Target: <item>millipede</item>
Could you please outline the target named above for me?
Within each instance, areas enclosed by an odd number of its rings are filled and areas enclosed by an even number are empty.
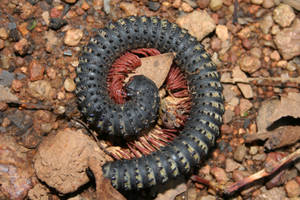
[[[157,48],[161,53],[170,52],[176,53],[174,61],[186,78],[191,99],[191,107],[189,116],[183,128],[175,139],[151,154],[129,160],[119,160],[105,163],[102,167],[104,176],[110,179],[112,186],[119,190],[136,190],[164,183],[173,178],[190,173],[203,159],[214,144],[219,132],[219,128],[222,122],[222,116],[224,112],[222,89],[220,78],[215,65],[198,40],[189,34],[187,30],[181,28],[177,25],[166,20],[155,17],[148,17],[144,16],[138,17],[131,16],[108,24],[105,28],[99,29],[97,33],[83,49],[79,59],[79,64],[77,68],[76,87],[76,93],[78,100],[78,106],[87,122],[96,132],[106,134],[110,137],[129,137],[137,135],[153,126],[157,119],[160,100],[157,87],[151,80],[142,75],[134,76],[124,86],[127,93],[125,102],[121,104],[116,103],[110,98],[107,83],[107,76],[114,61],[129,50],[140,48]]]

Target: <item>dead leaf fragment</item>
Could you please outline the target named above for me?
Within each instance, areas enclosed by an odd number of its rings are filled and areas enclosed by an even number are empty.
[[[272,131],[256,134],[248,135],[246,138],[246,142],[252,142],[258,140],[267,140],[264,146],[265,146],[266,149],[271,150],[279,148],[296,143],[300,138],[300,126],[282,126]]]
[[[166,53],[164,54],[157,55],[155,56],[151,56],[143,58],[141,58],[142,65],[136,69],[134,74],[130,74],[126,80],[124,81],[128,83],[129,78],[136,75],[143,75],[150,79],[155,83],[158,88],[160,88],[165,80],[170,70],[175,54],[173,53]]]
[[[279,100],[274,99],[263,102],[261,107],[258,112],[257,121],[256,119],[257,123],[258,132],[261,133],[266,132],[268,127],[281,118],[284,117],[290,116],[296,118],[300,118],[300,94],[298,93],[288,93],[288,96],[284,97],[283,97]]]
[[[106,200],[126,200],[126,198],[114,188],[113,187],[111,184],[109,179],[104,178],[101,166],[103,164],[93,157],[90,157],[88,163],[89,167],[93,173],[95,178],[96,184],[96,189],[97,199]]]

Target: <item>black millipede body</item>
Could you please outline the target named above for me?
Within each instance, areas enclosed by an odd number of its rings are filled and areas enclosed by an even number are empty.
[[[136,135],[142,130],[151,126],[156,121],[159,104],[158,90],[152,81],[143,76],[135,76],[125,87],[130,99],[124,104],[116,104],[109,98],[106,80],[110,66],[122,54],[131,49],[152,47],[157,49],[161,52],[175,52],[177,56],[174,60],[186,77],[192,100],[192,106],[189,117],[185,124],[185,126],[176,139],[158,151],[137,159],[108,162],[103,166],[104,176],[110,179],[113,186],[118,189],[125,190],[139,189],[166,182],[169,178],[175,178],[181,174],[190,173],[193,168],[197,166],[215,142],[215,138],[218,136],[224,110],[223,104],[222,89],[215,66],[201,44],[185,30],[170,22],[154,17],[144,17],[130,17],[118,20],[99,30],[97,35],[92,38],[89,43],[83,50],[77,70],[76,82],[77,86],[76,93],[78,97],[79,106],[88,123],[99,132],[103,132],[113,135],[121,136]]]

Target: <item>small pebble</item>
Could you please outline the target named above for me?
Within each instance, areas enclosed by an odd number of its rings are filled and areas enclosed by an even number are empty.
[[[28,85],[28,93],[32,95],[34,97],[40,100],[48,99],[52,98],[53,93],[53,89],[48,81],[44,80],[40,80],[33,82],[29,82]]]
[[[86,11],[87,10],[90,8],[89,4],[85,1],[83,1],[81,7],[82,9]]]
[[[192,12],[193,10],[193,8],[187,3],[183,2],[181,5],[182,10],[185,12]]]
[[[211,9],[211,10],[216,11],[220,9],[223,5],[223,0],[211,0],[209,6]]]
[[[280,56],[279,52],[275,50],[276,51],[274,51],[270,54],[270,58],[275,61],[279,61],[280,60]]]
[[[266,154],[264,153],[260,153],[262,154],[257,154],[252,157],[253,160],[262,161],[264,161],[266,158]]]
[[[267,9],[271,8],[275,6],[275,4],[274,0],[263,0],[263,7]]]
[[[239,145],[235,150],[233,156],[234,160],[239,161],[237,162],[242,162],[246,154],[247,149],[245,145]]]
[[[18,28],[19,32],[23,35],[21,36],[26,36],[29,32],[28,28],[27,30],[28,23],[26,22],[23,23],[19,25],[18,24]]]
[[[72,92],[76,89],[76,85],[74,81],[72,79],[68,78],[66,78],[66,80],[64,82],[64,88],[67,90],[65,91]]]
[[[264,34],[268,34],[270,30],[274,23],[273,24],[273,19],[271,14],[267,14],[269,15],[264,16],[262,20],[260,22],[260,27]]]
[[[15,42],[14,48],[15,52],[20,55],[23,56],[27,54],[30,47],[30,43],[24,38],[23,38],[20,40],[16,43]]]
[[[198,3],[199,8],[204,9],[208,7],[209,5],[210,0],[197,0],[197,5]]]
[[[299,37],[296,37],[299,35],[300,25],[300,19],[297,18],[293,24],[290,28],[286,28],[275,35],[274,41],[280,53],[285,60],[289,60],[292,59],[292,58],[300,55],[300,45],[296,45],[294,44],[299,44]]]
[[[4,48],[5,46],[4,40],[0,39],[0,50]]]
[[[67,31],[64,39],[64,43],[69,46],[76,46],[78,45],[80,41],[83,36],[83,31],[80,29],[71,29]]]
[[[34,60],[30,63],[29,68],[29,73],[30,79],[31,81],[42,80],[43,78],[43,76],[45,69],[44,65],[39,63],[35,60]]]
[[[251,146],[249,152],[252,156],[253,155],[257,154],[258,150],[258,147],[256,146]]]
[[[289,5],[285,4],[280,4],[279,6],[274,9],[273,13],[273,17],[274,21],[282,27],[286,27],[291,25],[291,24],[295,18],[296,17],[294,12],[292,8]]]
[[[280,29],[278,25],[274,24],[271,29],[271,34],[274,35],[276,35],[279,31],[280,33]]]
[[[20,92],[20,91],[23,86],[23,85],[22,81],[18,80],[16,80],[16,79],[12,81],[12,86],[11,86],[14,91],[16,92]]]
[[[49,28],[50,28],[54,30],[58,30],[59,29],[68,23],[67,22],[65,19],[57,18],[50,18],[49,25],[48,24]]]
[[[198,39],[200,41],[207,35],[212,32],[214,31],[215,27],[216,26],[214,21],[209,14],[205,11],[194,11],[190,13],[179,17],[177,18],[176,23],[181,27],[187,29],[190,33],[192,35]]]
[[[211,169],[211,173],[216,179],[219,183],[224,184],[228,182],[228,178],[226,173],[224,169],[218,167],[214,167]]]
[[[288,197],[293,198],[291,197],[296,197],[300,196],[300,186],[295,180],[292,180],[288,181],[285,185],[285,189],[287,193]]]
[[[153,11],[158,11],[160,7],[161,6],[159,2],[152,1],[148,1],[147,5],[150,10]]]
[[[0,111],[4,112],[2,111],[4,111],[8,108],[8,104],[4,102],[0,101]],[[1,115],[0,114],[0,116],[1,116]]]
[[[20,37],[20,32],[15,28],[16,29],[11,29],[9,33],[9,36],[10,40],[14,42],[18,42],[20,40],[21,36]]]
[[[296,70],[297,68],[296,64],[293,62],[291,61],[287,63],[287,66],[285,65],[287,69],[288,71],[292,72]],[[286,62],[288,61],[283,60],[282,62],[286,61],[285,62],[286,65]],[[279,63],[278,61],[277,66]]]
[[[175,0],[172,5],[174,8],[180,8],[182,2],[180,1],[182,0]]]
[[[226,26],[224,25],[217,25],[216,28],[216,33],[218,37],[221,41],[224,41],[228,39],[229,37],[228,30]]]
[[[260,5],[263,3],[263,0],[251,0],[251,3],[255,4]]]
[[[228,172],[232,172],[240,167],[240,164],[229,158],[227,158],[225,162],[225,171]]]
[[[257,58],[252,56],[244,55],[246,56],[241,57],[239,61],[241,70],[243,70],[245,72],[249,73],[253,73],[259,69],[260,69],[261,65],[261,61]]]
[[[132,3],[125,2],[121,2],[120,4],[120,8],[124,11],[127,16],[137,16],[137,12],[138,10],[134,4]]]
[[[7,39],[9,35],[8,34],[8,33],[4,27],[1,27],[0,30],[0,39],[5,40]]]

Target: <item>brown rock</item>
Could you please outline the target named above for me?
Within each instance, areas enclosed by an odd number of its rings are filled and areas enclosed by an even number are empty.
[[[247,149],[245,145],[239,145],[235,150],[233,156],[234,160],[239,161],[237,162],[242,162],[246,154]]]
[[[15,79],[14,79],[12,83],[12,87],[11,85],[12,89],[16,92],[19,92],[23,86],[23,85],[22,81]]]
[[[235,114],[232,110],[226,109],[224,114],[223,117],[223,123],[226,124],[232,121],[232,119],[235,115]]]
[[[125,2],[121,2],[120,4],[120,8],[124,11],[127,16],[137,16],[138,12],[138,10],[134,4],[132,3]]]
[[[242,93],[244,97],[248,99],[253,97],[253,91],[250,85],[248,84],[243,83],[239,83],[237,84]],[[242,72],[238,66],[236,67],[232,70],[232,77],[237,79],[246,80],[247,80],[247,75],[243,72]]]
[[[174,8],[180,8],[182,1],[180,0],[175,0],[172,5]]]
[[[198,3],[199,8],[203,9],[208,7],[210,1],[208,0],[197,0],[197,5]]]
[[[54,68],[49,68],[51,67],[47,68],[46,72],[48,77],[51,79],[55,79],[56,77],[57,72],[56,71]]]
[[[283,0],[282,2],[292,7],[298,11],[300,11],[300,2],[297,0]]]
[[[71,29],[67,31],[64,39],[64,43],[69,46],[76,46],[78,45],[80,41],[83,36],[83,31],[80,29]]]
[[[225,162],[225,171],[227,172],[231,172],[239,168],[241,165],[233,160],[229,158],[227,158]]]
[[[228,178],[226,173],[224,169],[217,167],[213,167],[211,170],[212,175],[214,176],[219,183],[224,184],[228,182]]]
[[[194,11],[191,13],[177,18],[176,22],[179,26],[188,30],[190,34],[197,38],[200,41],[207,35],[213,31],[215,31],[214,30],[216,26],[214,21],[209,15],[206,11]]]
[[[274,23],[273,24],[273,19],[271,14],[267,14],[269,15],[264,16],[262,20],[261,20],[259,24],[260,24],[260,27],[264,34],[268,34],[269,32],[269,31],[273,25]]]
[[[0,85],[0,103],[1,101],[7,103],[19,102],[19,100],[17,96],[12,93],[11,93],[10,89],[2,85]]]
[[[229,37],[228,30],[226,26],[224,25],[217,25],[216,29],[216,33],[218,37],[221,41],[224,41],[228,39]]]
[[[23,38],[20,40],[16,43],[15,43],[14,47],[15,53],[16,51],[19,55],[23,56],[27,54],[30,47],[30,45],[28,41],[24,38]]]
[[[275,61],[279,61],[280,59],[280,53],[279,55],[278,51],[274,50],[276,51],[274,51],[270,54],[270,58]]]
[[[271,8],[275,6],[275,4],[274,0],[264,0],[263,3],[263,7],[267,9]]]
[[[92,1],[93,3],[92,7],[96,10],[102,10],[103,6],[104,5],[103,0],[94,0]]]
[[[43,79],[43,76],[45,69],[44,65],[43,65],[39,63],[35,60],[34,60],[30,63],[29,68],[29,72],[31,82],[32,81],[40,80]]]
[[[18,26],[18,29],[23,36],[26,36],[29,32],[27,28],[28,24],[29,23],[25,22],[21,24]]]
[[[261,65],[261,63],[259,59],[255,57],[246,55],[244,56],[239,60],[240,68],[242,70],[245,72],[249,73],[253,73],[259,69],[260,69]]]
[[[285,4],[280,4],[279,6],[274,9],[273,13],[273,17],[274,21],[282,27],[288,27],[286,26],[292,25],[291,24],[295,18],[295,14],[293,10],[289,5]]]
[[[4,48],[5,46],[4,40],[0,39],[0,50]]]
[[[70,129],[66,129],[58,132],[55,136],[52,135],[45,139],[39,147],[34,159],[34,167],[38,178],[58,191],[64,194],[76,191],[81,186],[87,183],[89,179],[86,173],[86,169],[88,168],[88,161],[90,157],[96,158],[100,163],[104,164],[105,160],[105,154],[99,148],[95,141],[80,131],[74,131]]]
[[[211,9],[211,10],[216,11],[220,9],[223,5],[223,0],[211,0],[209,6]]]
[[[8,108],[8,104],[4,102],[1,102],[0,100],[0,111],[2,111],[2,112],[6,110]]]
[[[0,173],[0,191],[7,197],[4,199],[11,199],[20,200],[25,199],[28,191],[33,185],[33,181],[34,171],[32,167],[30,158],[27,157],[26,153],[23,153],[29,151],[16,143],[14,138],[1,134],[0,137],[0,164],[1,168]]]
[[[221,50],[222,45],[222,41],[218,38],[214,37],[211,41],[211,46],[212,50],[213,50],[217,52],[217,51]]]
[[[284,29],[277,34],[274,39],[275,43],[284,59],[288,60],[296,56],[299,56],[300,54],[300,38],[298,37],[300,33],[300,19],[296,19],[291,28],[288,28]]]
[[[28,93],[32,95],[34,97],[40,100],[51,99],[52,99],[55,91],[51,86],[51,85],[48,81],[44,80],[37,80],[39,81],[29,82],[28,85],[28,90],[27,88]]]
[[[287,193],[288,197],[292,198],[293,197],[299,197],[300,195],[300,186],[295,180],[292,180],[288,181],[285,185],[285,189]]]
[[[72,79],[68,78],[64,81],[64,86],[65,90],[69,92],[73,92],[76,88],[76,84],[75,83]]]
[[[32,16],[35,10],[35,7],[30,4],[29,2],[25,2],[22,6],[21,9],[21,13],[20,17],[24,20]]]
[[[7,39],[9,35],[8,34],[8,33],[4,27],[1,27],[0,30],[0,39],[5,40]]]
[[[86,11],[87,10],[91,7],[90,6],[86,1],[83,1],[81,7],[82,9]]]
[[[185,12],[192,12],[193,10],[193,8],[187,3],[183,2],[181,6],[182,10]]]

